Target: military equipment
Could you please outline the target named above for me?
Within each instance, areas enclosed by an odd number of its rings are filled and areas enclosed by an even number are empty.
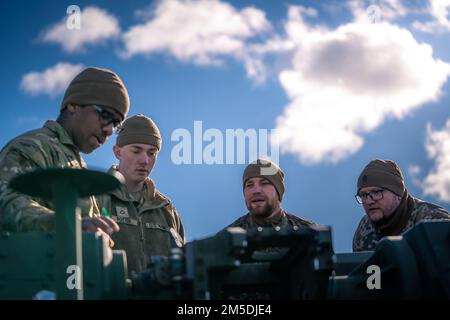
[[[3,281],[0,285],[3,289],[4,294],[3,298],[23,298],[23,293],[30,291],[35,295],[41,290],[54,289],[58,299],[83,299],[84,283],[91,289],[87,296],[93,298],[101,298],[116,294],[123,294],[124,290],[119,284],[124,285],[125,277],[122,272],[126,266],[123,254],[117,253],[113,256],[111,251],[105,250],[107,246],[103,239],[93,234],[85,234],[82,242],[81,235],[81,220],[80,213],[76,209],[77,198],[102,193],[118,187],[120,182],[111,176],[101,172],[73,169],[50,169],[33,171],[19,176],[10,182],[10,187],[25,194],[53,200],[56,211],[55,218],[56,234],[46,234],[37,232],[23,233],[2,233],[2,251],[0,255]],[[119,266],[119,270],[109,271],[115,266]],[[116,286],[117,291],[108,289]],[[116,276],[122,281],[116,282]],[[98,289],[94,284],[101,284]],[[82,281],[85,275],[87,281]],[[83,266],[83,257],[86,262]]]
[[[92,299],[276,299],[412,299],[450,298],[450,222],[425,222],[418,225],[402,236],[384,238],[373,252],[347,253],[334,253],[330,227],[261,228],[245,230],[238,228],[230,228],[216,235],[204,239],[191,241],[181,248],[174,246],[169,257],[150,257],[146,271],[127,278],[126,258],[124,252],[110,249],[103,238],[95,234],[82,233],[82,245],[77,240],[77,226],[68,222],[57,224],[56,233],[29,232],[25,233],[3,233],[0,239],[0,299],[73,299],[77,298]],[[88,170],[74,170],[69,174],[54,171],[55,180],[70,186],[57,196],[63,198],[69,192],[79,195],[86,195],[81,190],[98,191],[91,180],[92,188],[84,189],[80,186],[93,177]],[[75,254],[82,251],[82,261],[79,265],[83,285],[70,286],[73,274],[67,274],[67,263],[73,263]],[[60,205],[56,217],[74,216],[72,209],[60,209],[74,206],[76,196],[68,196],[71,204]],[[97,184],[113,187],[113,181],[97,175]],[[18,187],[20,180],[13,180],[10,185],[29,193],[25,188]],[[69,248],[70,258],[56,258]],[[69,233],[57,241],[58,234],[71,229]],[[24,177],[23,185],[29,185]],[[85,172],[79,176],[75,171]],[[78,183],[67,183],[71,179]],[[44,179],[51,185],[51,179]],[[49,187],[41,185],[42,190]]]

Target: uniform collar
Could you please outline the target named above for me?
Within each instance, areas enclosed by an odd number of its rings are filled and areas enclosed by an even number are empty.
[[[273,227],[277,226],[282,227],[288,226],[289,224],[286,213],[282,208],[281,210],[281,215],[278,221],[270,223],[270,224],[263,226],[256,224],[256,222],[254,221],[250,212],[247,214],[249,215],[250,227]]]
[[[144,199],[141,210],[153,209],[167,205],[169,202],[169,200],[156,190],[156,187],[152,179],[148,178],[144,181],[143,191],[143,195]],[[116,197],[120,200],[126,202],[130,202],[134,200],[129,193],[125,185],[121,183],[121,186],[109,193]],[[108,171],[109,174],[116,175],[121,174],[118,170],[118,165],[112,165]]]
[[[61,124],[56,121],[52,120],[47,120],[44,125],[44,127],[56,134],[56,135],[60,141],[62,143],[69,146],[79,152],[78,147],[76,146],[71,138],[67,132],[61,125]]]
[[[74,143],[72,139],[69,135],[67,131],[63,128],[61,124],[56,121],[52,120],[47,120],[44,125],[43,127],[55,134],[59,141],[64,145],[71,149],[78,155],[78,159],[80,163],[82,168],[87,168],[87,165],[82,158],[80,154],[80,152],[78,148]]]

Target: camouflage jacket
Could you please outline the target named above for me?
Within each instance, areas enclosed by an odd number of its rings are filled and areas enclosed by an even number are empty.
[[[450,216],[448,211],[438,206],[421,200],[413,197],[414,205],[410,217],[406,225],[403,229],[401,235],[420,222],[440,220],[450,220]],[[377,244],[382,238],[379,234],[376,227],[372,224],[367,215],[365,215],[361,220],[353,238],[353,252],[362,251],[369,251],[374,250]]]
[[[43,127],[23,134],[10,141],[0,152],[0,228],[10,231],[26,231],[37,230],[46,231],[54,228],[54,209],[52,202],[39,198],[35,198],[18,193],[8,187],[9,181],[18,174],[37,169],[56,168],[86,168],[86,165],[73,141],[63,127],[55,121],[48,120]],[[94,197],[80,199],[78,204],[82,210],[82,214],[91,216],[99,214]]]
[[[102,211],[106,210],[111,216],[120,226],[120,230],[111,236],[115,244],[113,249],[125,250],[127,255],[128,268],[130,275],[132,270],[139,273],[146,269],[148,258],[151,256],[168,256],[173,243],[179,246],[184,245],[184,227],[180,216],[170,199],[165,196],[156,190],[154,182],[148,178],[144,183],[144,187],[141,199],[136,199],[129,193],[124,185],[117,189],[107,194],[103,195],[97,197],[98,203]],[[117,170],[117,166],[112,166],[109,172]]]
[[[282,216],[278,222],[278,223],[272,225],[273,227],[277,226],[281,227],[292,226],[312,226],[316,224],[312,222],[307,220],[306,220],[295,215],[287,213],[286,211],[282,209]],[[225,228],[232,227],[240,227],[244,229],[247,229],[259,227],[253,220],[250,213],[248,213],[241,217],[236,220],[231,224]]]

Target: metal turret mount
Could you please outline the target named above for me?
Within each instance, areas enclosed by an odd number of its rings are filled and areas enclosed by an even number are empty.
[[[55,169],[37,170],[20,175],[11,180],[10,187],[24,194],[49,200],[54,204],[56,237],[55,241],[56,285],[56,293],[57,299],[83,299],[83,274],[81,224],[81,212],[77,206],[78,199],[107,192],[120,187],[120,182],[111,175],[97,171],[78,169],[66,169],[53,168]],[[69,285],[68,276],[70,270],[77,271],[76,288]]]

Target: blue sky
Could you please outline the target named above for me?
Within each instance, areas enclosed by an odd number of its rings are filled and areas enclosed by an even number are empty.
[[[243,199],[241,177],[246,164],[175,164],[170,154],[178,142],[170,139],[176,129],[186,129],[193,135],[194,121],[202,121],[203,130],[218,129],[224,136],[227,129],[276,129],[280,144],[279,164],[286,174],[286,193],[282,205],[287,211],[333,228],[334,247],[337,252],[351,251],[353,233],[364,212],[354,199],[356,180],[363,167],[374,158],[393,159],[402,167],[407,187],[413,195],[448,208],[450,201],[450,114],[449,110],[450,40],[450,1],[404,1],[396,0],[362,1],[171,1],[76,1],[3,2],[1,7],[2,77],[0,89],[2,120],[0,142],[2,146],[18,134],[41,126],[47,119],[56,119],[64,90],[71,78],[85,66],[107,67],[118,73],[127,86],[131,102],[130,114],[143,113],[153,118],[161,130],[164,143],[152,176],[159,190],[171,198],[181,213],[189,241],[211,235],[247,212]],[[84,157],[90,167],[105,170],[115,162],[112,151],[114,135],[104,146]],[[67,29],[67,7],[74,4],[81,9],[81,29]]]

